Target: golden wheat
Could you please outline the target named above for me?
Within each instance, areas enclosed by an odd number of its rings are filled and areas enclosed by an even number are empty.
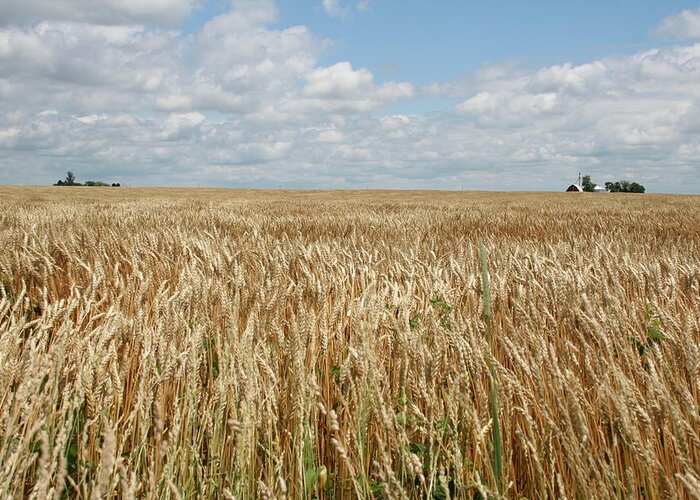
[[[481,237],[489,251],[495,373],[498,389],[504,496],[515,498],[699,498],[700,469],[700,198],[673,196],[383,192],[266,192],[219,190],[65,188],[0,188],[0,495],[4,497],[313,498],[463,498],[497,496],[489,389],[491,349],[486,338],[477,239]]]

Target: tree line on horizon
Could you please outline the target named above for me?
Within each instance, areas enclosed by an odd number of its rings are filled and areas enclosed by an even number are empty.
[[[606,192],[635,193],[645,193],[645,187],[637,182],[632,182],[625,180],[621,180],[616,182],[605,182],[605,188]],[[121,187],[121,183],[108,183],[101,181],[93,181],[89,180],[82,183],[76,182],[76,178],[73,171],[68,170],[65,179],[58,180],[53,186],[79,186],[102,187]],[[595,192],[597,184],[592,181],[590,175],[586,175],[581,178],[582,190],[585,192]]]
[[[605,190],[608,192],[633,193],[645,193],[645,187],[637,182],[632,182],[625,180],[621,180],[616,182],[605,182]],[[594,192],[597,184],[591,181],[591,175],[585,175],[582,179],[582,187],[584,192]]]
[[[103,187],[121,187],[120,183],[114,183],[110,184],[105,182],[99,181],[91,181],[89,180],[84,183],[80,183],[76,182],[74,173],[70,169],[67,173],[66,178],[62,180],[58,180],[53,186],[80,186]]]

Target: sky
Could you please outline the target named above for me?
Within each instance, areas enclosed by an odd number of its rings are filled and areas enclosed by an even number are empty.
[[[73,171],[78,181],[94,180],[133,186],[183,186],[309,189],[447,189],[519,191],[563,191],[582,172],[599,184],[624,179],[640,182],[651,192],[700,194],[700,2],[668,0],[552,1],[276,0],[0,0],[0,184],[48,185]]]

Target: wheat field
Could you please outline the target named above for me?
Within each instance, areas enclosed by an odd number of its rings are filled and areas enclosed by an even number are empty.
[[[321,192],[107,188],[1,188],[0,201],[0,496],[42,498],[434,498],[700,498],[700,198],[691,196],[445,192]],[[487,248],[490,285],[484,286],[477,240]],[[492,310],[492,348],[487,339],[486,301]]]

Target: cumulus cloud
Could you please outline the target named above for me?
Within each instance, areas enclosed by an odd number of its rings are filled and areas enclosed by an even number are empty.
[[[518,95],[514,95],[510,92],[493,92],[484,91],[466,100],[457,106],[458,112],[475,117],[482,125],[501,126],[505,124],[512,126],[526,126],[543,115],[557,112],[558,96],[555,92]]]
[[[244,113],[248,113],[266,106],[273,100],[281,99],[307,74],[314,70],[323,42],[301,25],[279,30],[266,29],[266,25],[274,21],[277,15],[273,4],[262,2],[255,7],[251,4],[219,16],[206,24],[197,36],[192,49],[199,55],[198,66],[190,83],[172,89],[180,94],[177,100],[184,101],[181,94],[190,92],[193,107]]]
[[[273,1],[238,0],[230,10],[212,19],[197,32],[186,36],[163,28],[132,24],[99,24],[66,20],[42,20],[32,24],[0,27],[0,159],[8,168],[0,171],[0,182],[48,182],[68,166],[83,165],[84,172],[117,170],[128,182],[166,184],[206,180],[206,174],[225,182],[247,181],[285,177],[267,170],[275,162],[284,162],[285,168],[302,168],[308,182],[310,168],[289,166],[292,158],[298,166],[327,158],[304,145],[320,143],[332,158],[353,139],[342,130],[355,120],[354,115],[367,115],[400,99],[410,98],[415,89],[407,82],[375,83],[371,71],[344,62],[329,66],[318,65],[318,57],[327,43],[302,26],[271,28],[278,15]],[[36,166],[22,169],[22,180],[13,168],[24,161]]]
[[[171,141],[186,139],[199,133],[201,124],[205,121],[205,117],[202,113],[194,112],[188,113],[173,113],[166,117],[163,123],[162,132],[162,138],[166,140]]]
[[[325,11],[329,16],[334,17],[342,17],[346,15],[350,12],[350,8],[346,5],[342,4],[340,0],[322,0],[322,4]]]
[[[410,82],[380,80],[368,69],[343,61],[323,65],[320,61],[327,42],[303,26],[280,26],[274,1],[237,0],[229,11],[220,14],[190,35],[162,26],[148,25],[131,10],[125,24],[89,22],[67,18],[0,25],[0,183],[49,183],[63,177],[69,167],[81,178],[145,185],[222,185],[227,186],[349,188],[456,188],[557,189],[573,180],[579,170],[590,173],[598,183],[632,176],[653,191],[700,191],[700,44],[687,43],[576,64],[566,63],[531,69],[513,60],[491,65],[453,80],[417,86]],[[454,104],[451,110],[427,113],[410,113],[401,108],[401,101],[437,97]],[[111,5],[131,6],[126,0]]]
[[[184,20],[197,5],[198,0],[150,0],[146,1],[138,0],[3,0],[0,4],[0,24],[20,23],[33,22],[47,19],[84,22],[109,25],[126,24],[141,24],[174,25]]]
[[[47,82],[72,84],[147,91],[159,88],[169,70],[176,61],[176,37],[175,33],[146,31],[142,28],[133,26],[108,26],[63,22],[42,22],[27,28],[10,27],[0,30],[0,71],[19,77],[43,78]]]
[[[659,26],[655,29],[655,33],[660,36],[681,40],[688,39],[695,39],[700,38],[700,8],[693,10],[684,10],[663,19]]]
[[[322,0],[322,5],[324,10],[329,16],[342,18],[345,17],[353,11],[353,5],[345,3],[341,0]],[[371,4],[371,0],[358,0],[354,5],[354,9],[359,12],[370,10]]]
[[[538,165],[541,173],[555,167],[572,170],[582,169],[591,173],[600,182],[623,176],[632,176],[671,190],[683,190],[682,182],[691,182],[688,172],[700,173],[694,146],[700,139],[698,130],[689,125],[700,121],[700,44],[655,49],[626,56],[613,57],[579,65],[569,63],[533,70],[496,71],[470,81],[469,95],[454,108],[471,127],[470,135],[488,134],[484,144],[490,144],[494,152],[491,158],[505,165]]]
[[[342,62],[331,66],[317,69],[313,71],[306,77],[307,83],[303,91],[307,95],[319,97],[340,98],[349,95],[356,95],[359,93],[367,91],[372,85],[373,76],[368,70],[364,69],[354,70],[349,62]]]
[[[369,9],[371,5],[372,1],[370,0],[359,0],[357,3],[356,7],[358,11],[364,11]]]
[[[333,128],[333,129],[321,131],[316,138],[317,142],[328,143],[339,143],[343,142],[344,137],[343,133]]]

